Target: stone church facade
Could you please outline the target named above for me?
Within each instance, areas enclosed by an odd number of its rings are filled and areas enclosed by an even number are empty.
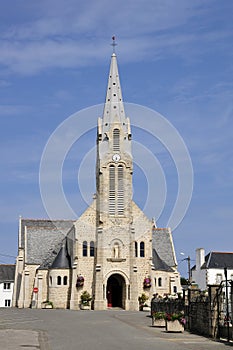
[[[34,307],[39,309],[47,299],[52,302],[55,308],[68,308],[76,310],[80,309],[80,298],[83,291],[87,290],[92,298],[92,308],[96,310],[102,310],[112,307],[120,307],[127,310],[139,310],[138,297],[144,292],[150,299],[154,293],[162,294],[172,294],[181,291],[180,281],[171,232],[169,228],[157,228],[155,223],[147,218],[140,208],[136,205],[132,199],[133,158],[131,148],[131,135],[130,120],[125,114],[118,71],[116,54],[112,53],[105,105],[102,118],[98,118],[97,133],[96,194],[92,203],[76,221],[66,220],[38,220],[20,218],[19,227],[19,245],[16,265],[15,284],[13,299],[13,305],[22,308]]]

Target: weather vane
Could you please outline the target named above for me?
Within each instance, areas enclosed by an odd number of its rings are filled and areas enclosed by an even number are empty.
[[[114,36],[112,36],[112,44],[111,44],[113,47],[113,53],[115,53],[115,48],[117,44],[116,41],[116,37]]]

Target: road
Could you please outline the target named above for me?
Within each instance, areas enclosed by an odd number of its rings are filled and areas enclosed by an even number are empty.
[[[206,338],[190,334],[188,332],[180,333],[166,333],[164,329],[161,329],[151,326],[151,320],[147,313],[143,312],[130,312],[122,310],[90,311],[52,310],[46,309],[42,310],[28,309],[2,308],[0,311],[0,349],[9,350],[23,349],[60,350],[92,350],[96,349],[107,350],[111,349],[138,350],[200,350],[217,349],[215,350],[227,349],[227,344],[212,341]],[[13,339],[17,347],[12,346]]]

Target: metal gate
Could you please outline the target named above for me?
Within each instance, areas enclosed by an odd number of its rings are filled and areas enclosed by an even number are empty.
[[[226,341],[229,341],[233,339],[232,325],[233,313],[233,281],[231,280],[226,279],[220,283],[220,285],[216,292],[217,312],[217,323],[216,321],[217,328],[218,338],[223,338],[228,340]]]

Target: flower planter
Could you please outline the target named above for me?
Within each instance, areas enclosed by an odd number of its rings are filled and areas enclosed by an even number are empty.
[[[41,308],[44,309],[53,309],[53,305],[50,303],[44,302],[41,304]]]
[[[159,327],[166,327],[166,321],[163,319],[154,319],[152,316],[152,326]]]
[[[184,330],[184,325],[179,322],[181,321],[177,320],[173,320],[175,321],[166,321],[166,331],[169,332],[183,332]]]
[[[148,306],[143,306],[142,309],[142,311],[149,312],[151,311],[151,308]]]
[[[90,310],[90,305],[87,305],[81,304],[80,307],[81,310]]]

